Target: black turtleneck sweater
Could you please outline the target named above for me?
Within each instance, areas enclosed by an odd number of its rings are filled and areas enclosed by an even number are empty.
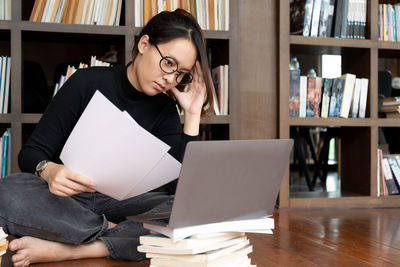
[[[81,69],[71,76],[56,95],[49,105],[26,144],[21,149],[18,159],[20,169],[24,172],[33,173],[37,164],[42,160],[46,159],[58,163],[62,163],[59,156],[68,137],[96,90],[98,90],[122,111],[126,110],[141,126],[172,147],[168,152],[178,160],[182,161],[186,144],[190,141],[198,140],[198,136],[189,136],[183,133],[179,117],[174,100],[162,93],[153,96],[149,96],[136,90],[129,81],[127,77],[127,67],[121,66],[114,67],[96,67],[85,69]],[[114,125],[109,125],[111,131]]]

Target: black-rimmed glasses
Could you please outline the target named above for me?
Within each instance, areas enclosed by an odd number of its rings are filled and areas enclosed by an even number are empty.
[[[162,71],[168,74],[174,73],[175,72],[179,74],[176,76],[176,80],[177,84],[182,85],[186,85],[192,82],[193,78],[192,74],[189,72],[183,72],[178,70],[178,64],[174,58],[168,56],[164,57],[158,47],[154,42],[152,42],[155,47],[159,53],[161,57],[161,61],[160,59],[159,65]]]

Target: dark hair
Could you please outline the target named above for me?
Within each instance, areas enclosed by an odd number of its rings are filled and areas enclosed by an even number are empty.
[[[207,97],[202,109],[202,115],[213,110],[212,99],[213,94],[211,90],[214,90],[214,88],[210,74],[207,57],[205,42],[200,26],[191,14],[182,9],[177,9],[174,11],[164,11],[151,18],[145,26],[144,26],[136,39],[132,52],[132,63],[138,54],[138,43],[142,36],[147,35],[150,37],[150,42],[156,44],[166,43],[178,38],[183,38],[192,41],[197,51],[197,59],[200,63],[204,78],[205,83],[207,90]],[[174,98],[173,94],[168,91],[167,93],[170,97]]]

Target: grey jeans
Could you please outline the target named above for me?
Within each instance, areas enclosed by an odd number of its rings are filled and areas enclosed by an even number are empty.
[[[126,216],[139,214],[147,211],[167,201],[171,201],[173,197],[161,192],[149,192],[136,197],[121,201],[116,200],[100,193],[84,193],[68,197],[61,197],[53,194],[49,191],[48,184],[42,179],[30,173],[17,173],[0,179],[0,224],[6,233],[11,234],[17,237],[28,236],[53,241],[79,245],[99,239],[103,241],[109,250],[110,257],[115,259],[136,261],[144,259],[145,255],[136,251],[139,243],[139,236],[149,232],[141,226],[142,224],[126,220]],[[108,220],[118,224],[113,228],[108,230]]]

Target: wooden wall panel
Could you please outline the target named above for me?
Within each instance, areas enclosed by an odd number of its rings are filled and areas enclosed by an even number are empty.
[[[261,1],[238,1],[238,20],[236,25],[237,29],[233,29],[233,34],[237,33],[237,43],[233,45],[233,49],[237,48],[238,55],[237,61],[230,64],[239,64],[236,77],[232,77],[231,81],[237,83],[234,106],[238,108],[232,118],[231,139],[246,139],[277,138],[278,117],[277,64],[278,49],[277,44],[277,1],[271,0],[263,0]]]

